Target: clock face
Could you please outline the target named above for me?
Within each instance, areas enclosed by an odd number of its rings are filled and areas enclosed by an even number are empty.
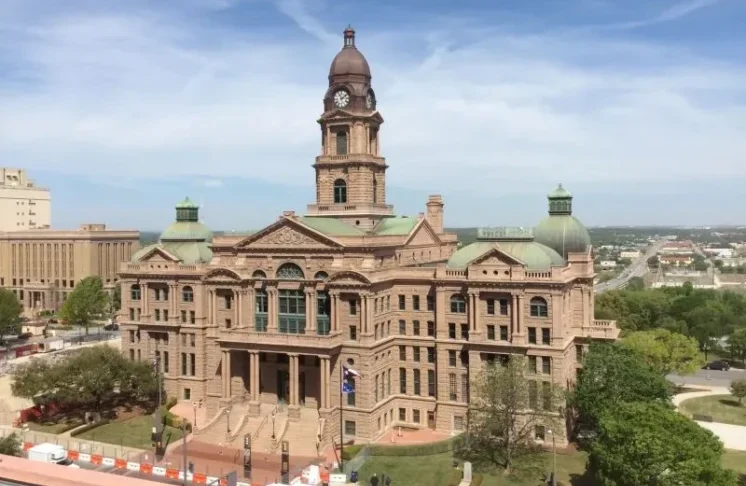
[[[350,101],[350,97],[348,93],[344,90],[340,90],[335,92],[333,98],[335,106],[339,108],[343,108],[347,107]]]
[[[372,92],[369,91],[366,96],[366,104],[367,108],[371,110],[375,108],[375,99],[372,93]]]

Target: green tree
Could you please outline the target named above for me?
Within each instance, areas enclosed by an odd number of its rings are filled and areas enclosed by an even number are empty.
[[[656,255],[655,255],[648,258],[647,261],[648,266],[653,267],[657,267],[659,264],[659,257]]]
[[[4,344],[4,336],[8,334],[12,334],[17,331],[17,327],[20,321],[23,309],[22,305],[16,296],[11,290],[4,288],[0,288],[0,345]]]
[[[645,286],[644,281],[641,277],[636,276],[629,279],[627,289],[635,291],[636,290],[644,290]]]
[[[673,373],[682,375],[694,373],[704,365],[704,360],[699,350],[698,341],[678,333],[673,333],[665,329],[654,329],[656,330],[632,332],[623,339],[623,345],[636,353],[650,366],[664,376]]]
[[[742,362],[746,360],[746,328],[738,328],[728,338],[728,348],[732,356]]]
[[[157,392],[157,380],[151,365],[144,362],[133,362],[124,358],[118,350],[108,346],[99,346],[82,349],[79,353],[60,362],[48,362],[40,360],[33,360],[19,367],[13,372],[11,389],[14,395],[30,399],[54,400],[65,404],[78,404],[89,411],[101,412],[107,403],[117,399],[139,402],[150,402]]]
[[[15,432],[5,437],[0,438],[0,454],[10,456],[22,457],[22,442],[20,437]]]
[[[740,380],[735,380],[731,382],[730,390],[733,396],[739,399],[739,404],[742,404],[743,399],[746,398],[746,379],[738,379]]]
[[[600,486],[633,486],[648,485],[671,486],[683,485],[692,486],[736,486],[736,478],[734,472],[723,469],[721,457],[724,450],[722,443],[710,432],[684,416],[661,404],[639,403],[621,403],[600,417],[597,433],[591,444],[588,467]]]
[[[488,365],[473,386],[469,411],[469,431],[456,452],[459,457],[474,463],[477,467],[490,470],[498,469],[508,473],[520,468],[521,462],[527,458],[541,453],[534,440],[535,427],[538,423],[551,429],[555,419],[546,412],[557,412],[559,404],[553,389],[544,389],[536,381],[532,382],[526,377],[526,358],[515,355],[504,364]],[[539,395],[545,392],[550,396]]]
[[[84,327],[87,336],[89,326],[98,320],[106,318],[110,305],[110,297],[104,289],[102,279],[96,276],[87,277],[79,282],[67,298],[59,312],[59,317],[70,324]]]
[[[117,284],[114,288],[113,292],[112,292],[110,301],[111,307],[111,312],[112,316],[121,310],[121,285]]]
[[[588,353],[583,362],[583,370],[574,389],[569,395],[569,401],[579,415],[578,431],[592,432],[596,428],[600,416],[605,410],[617,407],[620,403],[646,401],[668,404],[671,396],[671,386],[664,377],[650,366],[636,353],[620,344],[600,343],[592,343]]]

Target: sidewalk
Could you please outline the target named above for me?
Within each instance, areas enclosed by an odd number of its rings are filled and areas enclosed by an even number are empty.
[[[700,426],[712,432],[722,441],[726,449],[742,451],[746,451],[746,426],[742,426],[713,422],[694,421]],[[731,395],[729,389],[724,387],[697,387],[702,389],[702,391],[689,392],[676,395],[673,397],[672,401],[677,410],[680,404],[687,399],[696,398],[714,395]]]

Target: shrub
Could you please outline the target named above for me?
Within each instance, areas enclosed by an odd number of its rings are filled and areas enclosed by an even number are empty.
[[[102,420],[83,426],[71,432],[70,435],[74,437],[94,429],[100,426],[110,423],[110,419],[102,419]]]
[[[170,410],[172,408],[177,404],[178,400],[176,397],[170,397],[166,402],[166,403],[164,406],[166,410]]]
[[[472,478],[471,486],[481,486],[481,485],[483,481],[483,475],[479,473],[473,473]]]

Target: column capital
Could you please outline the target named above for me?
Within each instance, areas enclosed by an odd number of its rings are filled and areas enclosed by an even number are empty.
[[[480,295],[481,291],[481,289],[468,289],[467,294],[470,296],[474,296],[478,297]]]
[[[255,350],[247,350],[248,354],[252,355],[253,356],[258,356],[260,352],[261,351]]]
[[[286,353],[286,355],[292,358],[297,358],[299,355],[299,353]]]

